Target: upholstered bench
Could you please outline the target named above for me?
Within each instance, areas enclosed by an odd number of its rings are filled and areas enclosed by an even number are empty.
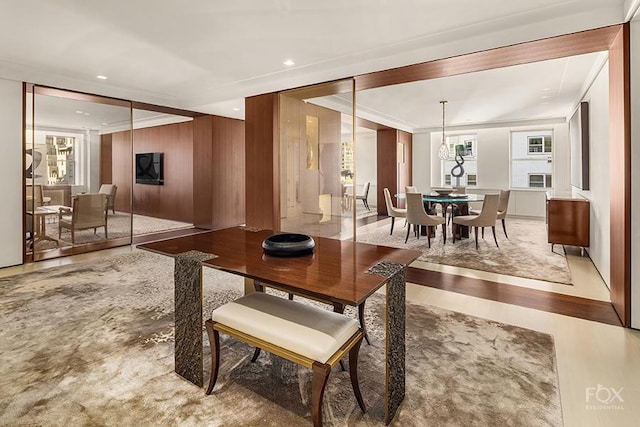
[[[212,360],[210,381],[206,393],[211,394],[217,379],[219,364],[219,332],[223,333],[313,370],[312,387],[311,412],[314,426],[322,426],[322,403],[324,390],[332,367],[336,365],[342,357],[349,353],[350,377],[356,400],[364,413],[365,407],[359,387],[357,372],[358,353],[363,337],[357,321],[346,316],[309,305],[263,293],[256,292],[226,304],[213,311],[212,318],[205,322],[210,343]]]

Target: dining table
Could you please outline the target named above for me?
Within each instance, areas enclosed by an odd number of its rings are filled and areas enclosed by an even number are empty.
[[[469,211],[469,203],[476,202],[480,202],[484,201],[484,195],[480,194],[454,194],[423,194],[423,201],[425,205],[425,211],[429,212],[433,210],[431,207],[433,203],[440,204],[442,208],[442,215],[446,218],[447,208],[450,206],[457,205],[459,209],[459,215],[468,215]],[[455,238],[469,238],[469,227],[463,226],[458,227],[459,233]],[[406,200],[406,193],[399,193],[394,196],[399,200]],[[455,214],[454,209],[452,209],[452,214]]]
[[[233,227],[143,244],[137,247],[174,258],[175,350],[175,372],[199,387],[203,387],[203,308],[202,267],[210,267],[251,279],[258,284],[272,285],[282,290],[335,304],[358,306],[384,286],[386,294],[385,391],[384,423],[390,424],[405,396],[405,303],[407,266],[421,255],[420,251],[395,248],[313,236],[315,246],[311,254],[295,257],[283,257],[266,254],[261,243],[275,231],[246,227]]]

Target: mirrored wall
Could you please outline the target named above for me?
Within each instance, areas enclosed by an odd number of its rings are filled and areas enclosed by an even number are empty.
[[[354,186],[356,173],[354,159],[356,143],[354,135],[353,114],[353,80],[349,79],[284,92],[280,93],[280,141],[281,231],[300,232],[326,237],[342,238],[354,232],[355,204]]]
[[[131,243],[132,227],[131,212],[120,210],[116,200],[131,200],[131,192],[115,186],[101,174],[105,171],[101,166],[101,129],[114,124],[132,129],[132,108],[129,102],[36,86],[29,86],[25,99],[25,251],[27,259],[38,260],[47,252],[55,252],[59,256]],[[121,165],[121,173],[131,177],[132,164],[128,162]],[[130,139],[124,148],[131,157],[132,143]]]

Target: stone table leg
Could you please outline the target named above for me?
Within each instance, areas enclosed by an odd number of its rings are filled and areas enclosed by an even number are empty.
[[[203,338],[202,327],[203,323],[202,314],[203,307],[202,296],[202,267],[201,262],[215,257],[215,255],[194,251],[178,254],[175,258],[174,276],[175,288],[174,294],[175,308],[175,372],[181,376],[199,387],[203,387]]]
[[[405,396],[405,352],[406,304],[406,266],[400,264],[383,261],[370,268],[369,273],[388,277],[387,286],[386,309],[386,366],[385,415],[384,422],[388,426],[392,421]]]

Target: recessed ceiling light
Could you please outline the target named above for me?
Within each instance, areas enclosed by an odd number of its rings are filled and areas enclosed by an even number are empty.
[[[541,99],[547,99],[550,97],[548,95],[545,95],[541,96]]]
[[[83,114],[84,112],[80,110],[76,110],[75,113],[79,114]]]
[[[106,126],[109,124],[107,123],[101,123],[102,126]]]
[[[103,75],[97,75],[96,78],[99,79],[104,80],[108,79],[108,77]]]
[[[541,89],[544,91],[551,91],[551,88],[546,87],[546,88]]]
[[[291,66],[295,65],[295,62],[293,60],[289,59],[288,59],[283,62],[283,64],[286,66]]]
[[[231,110],[235,111],[240,111],[240,108],[236,107]]]

